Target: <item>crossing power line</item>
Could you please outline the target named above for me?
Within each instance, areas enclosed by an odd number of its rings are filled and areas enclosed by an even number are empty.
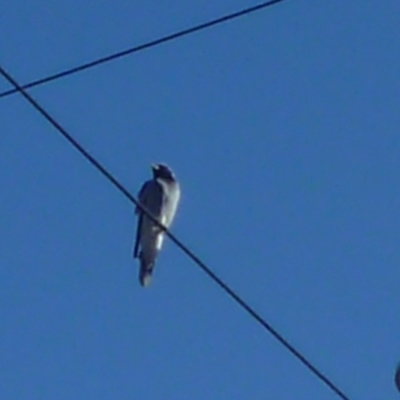
[[[293,345],[286,339],[235,291],[212,271],[200,258],[173,234],[162,226],[138,201],[118,179],[92,155],[44,108],[28,93],[17,82],[4,68],[0,66],[0,73],[47,121],[83,156],[127,198],[144,212],[152,221],[165,230],[166,235],[227,294],[280,343],[321,381],[326,384],[329,388],[343,400],[350,400],[350,398],[336,385]]]
[[[164,43],[172,41],[184,36],[187,36],[196,32],[207,29],[212,27],[255,12],[285,1],[286,0],[270,0],[254,6],[243,9],[203,23],[162,37],[142,44],[137,46],[126,49],[80,65],[30,82],[20,86],[24,89],[32,88],[79,72],[83,71],[114,60],[160,45]],[[14,88],[0,93],[0,99],[13,94],[19,91]]]

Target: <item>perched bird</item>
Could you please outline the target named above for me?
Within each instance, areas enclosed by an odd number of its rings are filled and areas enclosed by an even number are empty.
[[[140,203],[152,216],[166,228],[169,228],[174,218],[180,198],[180,186],[176,179],[174,174],[169,167],[163,164],[152,164],[153,179],[145,182],[139,192],[138,197]],[[162,228],[158,226],[137,206],[135,212],[138,217],[138,221],[133,254],[134,258],[139,258],[140,266],[139,280],[142,286],[149,286],[151,279],[157,256],[162,247],[165,233]]]

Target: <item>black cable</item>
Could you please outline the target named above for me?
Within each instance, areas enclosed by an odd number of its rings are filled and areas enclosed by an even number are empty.
[[[199,31],[240,17],[260,10],[278,3],[285,1],[286,0],[270,0],[234,13],[228,14],[219,18],[191,27],[146,43],[100,58],[73,68],[65,70],[55,74],[30,82],[21,86],[24,89],[31,88],[55,80],[65,77],[110,61],[150,48]],[[0,98],[6,97],[19,91],[16,89],[12,89],[0,93]]]
[[[23,89],[13,77],[0,66],[0,72],[31,105],[49,122],[60,132],[63,137],[67,140],[96,168],[128,198],[132,202],[138,207],[155,223],[162,228],[170,239],[230,296],[257,321],[285,347],[313,373],[340,397],[344,400],[350,400],[331,380],[318,369],[298,350],[291,344],[274,328],[249,305],[232,289],[220,278],[185,245],[159,223],[117,179],[93,156],[58,122],[29,94]]]

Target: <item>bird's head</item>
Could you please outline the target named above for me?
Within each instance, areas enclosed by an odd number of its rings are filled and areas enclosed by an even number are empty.
[[[159,178],[167,180],[175,181],[176,180],[175,176],[172,171],[167,165],[160,163],[158,164],[152,164],[151,168],[152,168],[154,178],[156,179]]]

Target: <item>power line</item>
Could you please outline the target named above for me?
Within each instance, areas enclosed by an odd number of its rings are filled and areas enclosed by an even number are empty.
[[[164,229],[168,237],[191,259],[218,285],[252,317],[259,323],[319,379],[324,383],[343,400],[350,400],[331,380],[316,367],[298,350],[291,344],[256,311],[219,277],[197,256],[168,230],[163,227],[138,201],[97,159],[93,156],[58,122],[29,94],[23,89],[13,77],[0,66],[0,72],[8,82],[12,84],[15,88],[49,123],[53,125],[66,140],[78,151],[113,184],[123,194],[143,212],[155,223],[160,227]]]
[[[218,25],[254,12],[259,11],[268,7],[284,1],[286,0],[271,0],[259,4],[212,20],[195,26],[190,28],[185,29],[137,46],[117,52],[92,61],[57,73],[28,83],[21,86],[24,89],[26,89],[41,85],[48,82],[59,79],[114,60],[162,44],[199,31],[204,30],[213,26]],[[0,93],[0,98],[1,98],[14,94],[19,91],[14,88]]]

